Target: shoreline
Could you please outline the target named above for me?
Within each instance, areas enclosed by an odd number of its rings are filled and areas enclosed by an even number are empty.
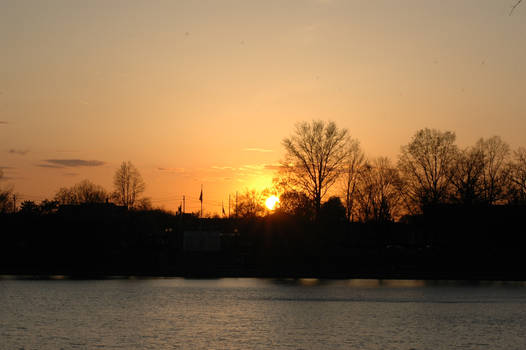
[[[433,274],[427,273],[382,273],[326,274],[281,274],[259,273],[220,273],[216,274],[206,273],[146,273],[142,272],[114,273],[87,273],[65,272],[20,271],[16,272],[10,271],[0,270],[0,281],[5,280],[103,280],[136,279],[179,278],[188,279],[221,279],[225,278],[256,279],[283,279],[298,280],[307,279],[330,280],[394,280],[401,281],[403,280],[437,282],[450,282],[482,283],[487,282],[491,283],[496,282],[522,282],[526,283],[526,275],[482,274],[471,275],[448,273]]]

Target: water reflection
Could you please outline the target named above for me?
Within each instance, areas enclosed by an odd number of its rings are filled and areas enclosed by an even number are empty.
[[[269,282],[275,285],[296,286],[312,286],[327,285],[331,283],[331,281],[330,280],[326,280],[314,278],[278,278],[274,279],[269,279]]]
[[[480,348],[473,341],[493,349],[517,349],[524,345],[522,335],[526,333],[526,295],[523,282],[481,284],[477,285],[449,281],[441,282],[394,280],[343,280],[230,278],[207,280],[168,278],[101,280],[13,280],[8,277],[0,280],[0,331],[3,348],[117,348],[138,349],[142,348],[243,349],[341,349],[345,348],[368,349],[449,349],[459,347],[470,349]]]
[[[397,280],[375,279],[353,279],[347,281],[346,285],[350,287],[359,288],[377,288],[381,287],[398,288],[413,288],[422,287],[426,286],[426,281],[422,280]]]
[[[444,286],[459,287],[466,287],[470,286],[477,287],[494,287],[498,286],[507,287],[526,287],[526,281],[496,281],[474,280],[415,280],[393,279],[329,279],[307,278],[197,278],[192,278],[160,276],[135,276],[133,275],[111,276],[91,278],[78,278],[77,276],[59,275],[0,275],[0,281],[5,280],[26,280],[30,281],[45,280],[57,281],[64,280],[118,280],[141,281],[169,281],[169,284],[190,286],[188,285],[219,287],[261,287],[268,284],[286,286],[345,286],[355,288],[379,288],[383,287],[392,288],[414,288]]]

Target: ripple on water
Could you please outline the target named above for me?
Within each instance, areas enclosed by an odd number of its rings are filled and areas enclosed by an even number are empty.
[[[377,282],[361,285],[346,282],[316,281],[303,282],[248,279],[193,280],[173,279],[107,280],[103,281],[37,280],[2,279],[0,283],[0,333],[4,349],[104,348],[109,349],[157,349],[162,348],[223,349],[386,349],[518,349],[523,347],[526,330],[526,288],[506,285],[430,285],[419,283],[384,284]]]

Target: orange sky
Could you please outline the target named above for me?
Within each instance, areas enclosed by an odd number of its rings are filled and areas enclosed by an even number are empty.
[[[417,129],[427,127],[456,131],[460,146],[469,145],[482,136],[500,135],[514,147],[526,144],[526,6],[521,6],[510,16],[511,0],[421,1],[348,1],[340,0],[240,1],[37,1],[10,0],[0,1],[0,164],[7,178],[0,185],[12,185],[22,199],[51,198],[57,189],[87,179],[111,189],[112,175],[122,160],[131,160],[141,171],[154,204],[175,209],[184,193],[189,199],[187,209],[196,210],[201,183],[205,190],[205,211],[217,212],[230,195],[248,188],[269,186],[273,167],[282,157],[281,140],[290,134],[296,122],[314,119],[333,120],[360,141],[368,156],[387,155],[395,160],[399,149]],[[48,160],[77,160],[98,162],[54,162]]]

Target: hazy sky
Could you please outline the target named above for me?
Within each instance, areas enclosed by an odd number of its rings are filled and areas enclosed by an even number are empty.
[[[499,135],[513,147],[526,145],[526,3],[508,15],[515,0],[399,0],[163,1],[95,1],[0,0],[0,163],[6,178],[0,186],[12,185],[22,199],[51,198],[60,186],[69,186],[86,178],[111,190],[113,174],[121,161],[130,159],[141,171],[154,204],[175,209],[184,193],[189,199],[187,209],[197,209],[200,184],[204,185],[205,211],[219,211],[222,199],[227,206],[228,193],[269,186],[273,167],[283,156],[281,140],[291,133],[296,122],[317,119],[332,120],[349,130],[370,157],[385,155],[395,160],[401,145],[407,143],[416,130],[426,127],[456,131],[459,146],[471,145],[480,137]]]

